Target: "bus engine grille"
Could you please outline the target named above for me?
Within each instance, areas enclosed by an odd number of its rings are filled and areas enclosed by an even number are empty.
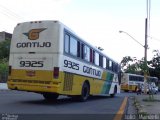
[[[64,84],[63,91],[72,91],[73,81],[73,74],[65,72],[64,79]]]

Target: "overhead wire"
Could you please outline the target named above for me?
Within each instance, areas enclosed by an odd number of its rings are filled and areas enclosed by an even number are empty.
[[[6,27],[2,27],[5,26],[1,24],[5,24],[3,23],[5,19],[5,21],[18,22],[25,21],[23,17],[17,14],[11,10],[0,4],[0,14],[4,15],[4,20],[2,16],[1,19],[2,21],[0,26],[2,26],[0,27],[2,31],[9,31],[11,30],[7,30]],[[9,22],[5,22],[6,25],[7,24],[11,22]]]
[[[147,12],[148,26],[148,30],[147,37],[148,37],[153,40],[159,41],[160,43],[160,39],[157,38],[150,35],[150,20],[151,16],[150,18],[151,14],[151,0],[147,0]]]
[[[152,36],[148,36],[150,39],[155,40],[159,42],[160,42],[160,39]]]
[[[25,19],[21,16],[17,14],[11,10],[2,5],[0,5],[0,8],[1,12],[0,13],[11,19],[16,21],[19,20],[23,20]]]

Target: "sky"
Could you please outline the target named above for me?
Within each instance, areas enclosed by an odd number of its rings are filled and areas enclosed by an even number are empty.
[[[28,21],[47,20],[59,20],[74,31],[77,35],[86,41],[94,46],[101,47],[105,50],[103,52],[114,60],[120,62],[123,57],[127,56],[136,57],[140,60],[144,55],[144,47],[140,45],[136,42],[129,36],[131,36],[143,45],[145,40],[145,19],[147,16],[147,0],[0,0],[0,31],[5,31],[13,34],[14,27],[19,23]],[[160,14],[158,13],[160,8],[160,0],[151,0],[150,19],[149,29],[148,36],[148,43],[147,58],[148,60],[152,59],[153,55],[153,50],[160,50],[160,36],[159,32],[160,26]],[[119,33],[120,30],[125,32]],[[125,34],[128,33],[129,35]]]

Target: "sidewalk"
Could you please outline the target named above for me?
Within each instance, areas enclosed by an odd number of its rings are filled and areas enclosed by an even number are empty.
[[[8,90],[8,87],[6,83],[0,83],[0,90]]]
[[[154,94],[154,99],[152,99],[152,102],[149,98],[149,95],[148,94],[134,95],[133,96],[128,98],[128,104],[127,108],[126,112],[127,111],[125,115],[124,116],[124,120],[160,120],[160,93],[156,94]]]
[[[138,110],[139,113],[147,114],[151,114],[160,115],[160,93],[152,95],[154,96],[154,97],[153,101],[150,101],[149,99],[149,95],[143,95],[145,94],[140,95],[136,95],[135,97],[136,103],[137,101],[137,106],[136,106]],[[139,103],[139,107],[138,105]]]
[[[153,95],[153,100],[149,99],[149,95],[147,94],[142,94],[138,95],[135,93],[134,92],[132,96],[128,96],[128,101],[125,112],[123,119],[124,120],[160,120],[160,92],[158,93]]]

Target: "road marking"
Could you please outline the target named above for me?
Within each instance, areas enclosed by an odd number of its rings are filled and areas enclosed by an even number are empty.
[[[128,97],[125,97],[123,101],[119,110],[113,120],[121,120],[124,113],[125,108],[127,104]]]

